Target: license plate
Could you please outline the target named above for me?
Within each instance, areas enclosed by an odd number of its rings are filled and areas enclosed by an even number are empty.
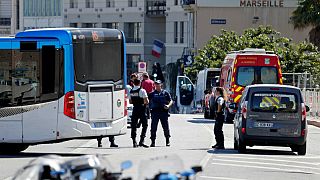
[[[273,123],[269,123],[255,122],[254,125],[254,127],[270,128],[273,127],[274,124]]]
[[[95,128],[110,127],[110,123],[102,122],[95,122],[94,125]]]

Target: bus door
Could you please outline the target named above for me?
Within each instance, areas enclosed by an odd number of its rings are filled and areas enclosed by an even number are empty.
[[[24,111],[23,114],[23,141],[25,142],[44,141],[55,140],[57,132],[58,103],[59,97],[62,96],[63,86],[63,81],[61,82],[63,66],[62,67],[61,49],[58,40],[42,40],[40,41],[27,41],[15,42],[14,46],[20,47],[20,49],[14,51],[13,61],[15,62],[16,70],[18,71],[16,74],[14,85],[19,90],[15,92],[14,99],[17,99],[17,103],[23,106]]]
[[[14,76],[13,71],[12,50],[11,41],[1,41],[0,56],[0,143],[4,142],[7,143],[22,143],[22,119],[21,108],[16,106],[14,102],[12,94],[13,94],[13,80]]]

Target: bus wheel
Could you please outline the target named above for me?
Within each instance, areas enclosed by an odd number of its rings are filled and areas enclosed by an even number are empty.
[[[3,154],[16,154],[21,152],[25,150],[29,147],[29,145],[23,144],[9,144],[3,143],[5,144],[1,144],[0,147],[0,153]]]

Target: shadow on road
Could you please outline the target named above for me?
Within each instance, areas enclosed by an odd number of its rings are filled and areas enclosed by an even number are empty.
[[[49,155],[56,155],[64,157],[74,157],[79,156],[86,155],[88,154],[71,153],[46,153],[30,152],[20,152],[22,153],[14,154],[0,155],[0,159],[3,158],[33,158]]]
[[[215,120],[202,119],[199,119],[195,120],[188,120],[188,122],[198,124],[214,124],[215,122]]]
[[[255,155],[295,155],[296,157],[296,154],[295,153],[291,151],[281,150],[270,150],[252,149],[247,149],[246,153],[244,154]],[[225,150],[219,149],[212,149],[207,151],[207,152],[213,154],[240,154],[237,150],[231,149],[223,149]]]

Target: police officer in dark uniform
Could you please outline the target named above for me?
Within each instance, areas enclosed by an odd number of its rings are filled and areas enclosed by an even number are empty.
[[[142,130],[141,132],[139,146],[145,147],[148,148],[148,146],[144,144],[144,138],[145,138],[148,125],[148,122],[146,116],[146,106],[149,102],[147,94],[145,90],[140,87],[141,83],[141,81],[137,79],[133,80],[134,86],[131,90],[129,96],[129,101],[132,105],[133,103],[133,108],[131,121],[131,137],[133,141],[133,146],[134,148],[138,147],[136,140],[136,134],[138,122],[139,118],[142,125]]]
[[[216,100],[215,101],[215,105],[216,119],[214,127],[214,131],[216,142],[216,144],[211,148],[220,149],[225,149],[224,144],[223,124],[224,122],[224,111],[225,107],[226,95],[222,87],[217,87],[215,91]]]
[[[157,80],[156,82],[155,80],[155,89],[149,96],[150,101],[151,117],[152,120],[151,125],[151,138],[152,144],[151,142],[151,147],[155,147],[156,133],[159,120],[160,120],[164,133],[166,140],[166,146],[170,146],[170,142],[169,137],[170,139],[170,133],[168,120],[169,114],[169,109],[173,103],[172,99],[168,91],[162,89],[162,82],[161,80]]]
[[[110,147],[118,147],[118,146],[115,142],[115,137],[113,136],[109,136]],[[98,145],[98,147],[102,147],[102,137],[98,137],[97,139]]]

